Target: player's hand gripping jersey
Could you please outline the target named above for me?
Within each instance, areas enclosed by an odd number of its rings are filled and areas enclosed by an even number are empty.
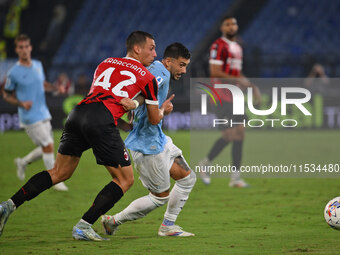
[[[126,57],[124,58],[108,58],[99,64],[95,72],[91,88],[89,94],[78,104],[87,104],[97,102],[102,102],[111,113],[115,120],[116,124],[118,119],[126,112],[121,104],[119,104],[120,100],[125,97],[134,98],[141,93],[145,98],[145,104],[158,104],[157,97],[158,89],[157,82],[152,74],[138,61],[131,58]]]
[[[133,126],[133,130],[129,134],[125,142],[126,147],[131,150],[140,152],[144,154],[157,154],[163,151],[166,143],[166,137],[162,130],[162,121],[157,125],[152,125],[149,121],[147,115],[147,110],[145,105],[142,105],[135,110],[135,116]],[[160,105],[162,105],[166,99],[168,92],[169,88],[170,76],[170,72],[166,69],[162,63],[158,61],[154,61],[147,69],[155,76],[158,84],[158,100]]]

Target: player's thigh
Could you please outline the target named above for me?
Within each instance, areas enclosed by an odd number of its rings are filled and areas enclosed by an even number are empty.
[[[240,141],[244,140],[245,134],[245,127],[242,125],[237,125],[235,128],[234,140],[239,141]]]
[[[66,180],[71,177],[75,170],[79,162],[80,158],[76,156],[66,155],[62,155],[64,154],[57,153],[55,164],[52,170],[47,171],[50,173],[53,184]]]
[[[170,176],[175,180],[179,180],[189,175],[191,171],[191,169],[188,164],[185,160],[183,156],[179,156],[175,158],[175,159],[170,170]]]
[[[96,158],[97,164],[114,167],[114,168],[130,166],[131,162],[129,156],[119,132],[111,113],[103,104],[97,104],[93,103],[86,107],[91,114],[89,115],[89,119],[86,123],[81,129],[82,133],[90,147],[91,147]]]
[[[85,150],[89,149],[91,147],[86,140],[86,138],[83,134],[84,123],[86,124],[88,121],[86,114],[87,109],[81,105],[77,105],[71,112],[66,120],[65,125],[59,144],[58,152],[63,155],[75,156],[80,158]]]
[[[106,166],[107,169],[112,177],[114,182],[120,186],[124,193],[131,187],[134,181],[133,169],[131,165],[127,166],[123,166],[125,167],[118,166],[117,168],[110,166]]]
[[[166,152],[164,151],[161,153],[153,155],[151,154],[146,155],[139,152],[131,151],[131,156],[133,160],[135,168],[139,174],[139,178],[142,182],[143,186],[153,193],[158,194],[163,192],[169,190],[170,186],[170,178],[169,171],[171,166],[166,158]]]
[[[228,127],[224,129],[221,132],[222,138],[226,141],[233,141],[235,137],[236,133],[236,127]]]
[[[46,147],[49,145],[53,144],[53,135],[52,128],[51,124],[49,120],[45,120],[25,127],[25,130],[27,134],[33,142],[33,143],[37,145],[37,146]]]
[[[170,170],[176,158],[182,155],[182,151],[177,147],[173,143],[171,138],[167,136],[167,142],[164,147],[164,149],[161,153],[153,155],[145,155],[139,152],[132,152],[131,154],[134,161],[135,166],[140,175],[140,179],[145,187],[149,189],[153,193],[161,193],[170,189]]]
[[[131,164],[130,158],[123,141],[118,130],[115,126],[108,125],[107,127],[102,127],[94,132],[88,133],[88,141],[93,150],[97,163],[97,164],[114,167],[114,168],[130,166]]]
[[[233,108],[233,107],[232,103],[226,102],[224,102],[223,106],[217,108],[216,110],[216,114],[219,119],[223,119],[228,121],[229,122],[225,125],[219,125],[219,129],[221,130],[221,134],[222,138],[226,141],[233,141],[235,134],[235,127],[233,126],[231,126],[232,121],[234,121]]]

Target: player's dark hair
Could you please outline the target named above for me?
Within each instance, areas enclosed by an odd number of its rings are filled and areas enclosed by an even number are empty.
[[[183,44],[176,42],[171,44],[165,49],[163,56],[163,59],[169,57],[177,59],[180,57],[182,57],[186,59],[190,59],[191,55],[189,51]]]
[[[25,34],[20,34],[15,38],[14,43],[14,45],[17,46],[17,43],[21,41],[29,41],[30,44],[30,37],[29,37]]]
[[[233,16],[229,15],[225,16],[221,19],[221,24],[226,20],[231,19],[235,19],[235,20],[237,19]]]
[[[134,45],[140,45],[146,42],[146,38],[154,39],[154,37],[150,34],[146,32],[142,31],[133,31],[128,37],[126,41],[126,47],[128,52],[132,50]]]

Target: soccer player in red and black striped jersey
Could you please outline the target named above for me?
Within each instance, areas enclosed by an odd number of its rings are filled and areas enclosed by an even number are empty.
[[[236,37],[238,29],[238,25],[236,19],[231,16],[227,16],[222,19],[222,21],[220,29],[222,34],[211,46],[209,63],[210,69],[210,74],[213,83],[221,83],[220,80],[226,78],[237,82],[238,86],[242,89],[249,87],[253,87],[255,103],[259,103],[261,99],[260,93],[257,87],[249,82],[249,81],[242,73],[243,52],[241,47],[236,41]],[[242,147],[245,134],[245,127],[242,125],[235,125],[237,126],[227,127],[222,130],[222,135],[215,143],[206,157],[200,163],[200,165],[209,165],[229,143],[233,143],[232,150],[232,164],[239,170],[241,162],[242,154]],[[232,111],[232,93],[227,89],[215,89],[218,91],[220,90],[219,95],[223,101],[223,106],[218,107],[217,117],[221,119],[233,119],[233,122],[241,122],[246,116],[233,116]],[[247,183],[241,179],[239,171],[236,171],[231,174],[231,180],[229,184],[230,187],[248,187]],[[201,172],[200,177],[205,184],[210,184],[211,179],[209,173]]]
[[[53,168],[47,171],[43,171],[35,175],[16,193],[7,201],[0,203],[0,235],[9,216],[13,211],[25,202],[34,198],[53,185],[70,178],[78,165],[82,153],[91,147],[99,165],[104,165],[113,178],[99,193],[88,211],[83,216],[73,229],[72,235],[74,239],[83,240],[101,241],[105,239],[98,235],[91,227],[96,220],[114,206],[114,205],[132,185],[134,180],[133,171],[129,157],[116,125],[120,124],[120,117],[128,110],[134,108],[136,103],[125,98],[133,99],[140,94],[144,95],[149,121],[153,124],[157,124],[162,120],[164,113],[172,109],[172,104],[169,99],[165,101],[159,110],[157,98],[158,86],[155,77],[144,67],[151,64],[156,56],[155,43],[152,35],[142,31],[135,31],[128,36],[126,43],[128,55],[124,58],[107,58],[97,67],[89,94],[72,110],[67,119],[61,139],[55,164]],[[129,104],[124,103],[124,98],[133,104],[129,109]]]

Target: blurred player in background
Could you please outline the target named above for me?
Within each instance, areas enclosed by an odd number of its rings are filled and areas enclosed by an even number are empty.
[[[136,168],[140,175],[140,179],[145,187],[151,192],[147,195],[135,200],[127,207],[122,211],[112,216],[102,216],[102,222],[107,234],[113,234],[121,223],[142,218],[152,211],[168,202],[167,209],[165,213],[163,222],[159,228],[158,235],[163,236],[194,236],[194,234],[185,231],[180,227],[175,224],[177,217],[184,206],[196,181],[196,175],[190,168],[182,155],[182,151],[173,144],[172,139],[164,134],[162,130],[162,121],[157,125],[152,125],[147,118],[147,111],[145,105],[143,105],[135,110],[135,119],[133,129],[125,141],[127,148],[131,150],[131,154]],[[165,102],[169,89],[170,78],[178,81],[185,72],[190,60],[190,53],[186,47],[179,43],[173,43],[167,47],[164,53],[162,62],[156,61],[147,68],[157,79],[159,88],[158,99],[160,103]],[[176,181],[176,182],[170,193],[170,177]]]
[[[53,168],[47,171],[43,171],[35,175],[7,201],[0,203],[0,235],[2,234],[4,226],[10,214],[23,203],[32,199],[55,184],[70,178],[78,165],[82,153],[91,147],[99,165],[104,165],[113,178],[99,193],[90,208],[73,228],[72,237],[77,240],[86,240],[99,241],[106,240],[97,234],[92,228],[92,224],[102,215],[112,208],[115,204],[131,186],[134,180],[133,171],[129,157],[117,128],[120,118],[126,111],[121,103],[126,98],[133,98],[141,93],[144,97],[150,122],[155,125],[159,123],[165,114],[172,106],[170,100],[166,100],[159,110],[157,97],[158,89],[157,82],[153,75],[144,67],[150,65],[156,56],[155,45],[152,35],[141,31],[135,31],[128,36],[126,43],[128,55],[124,58],[108,58],[99,64],[95,72],[92,85],[89,94],[72,110],[67,119],[61,139],[55,164]],[[135,103],[128,109],[132,109],[139,103]]]
[[[261,98],[259,90],[256,86],[250,83],[248,79],[246,79],[242,73],[243,52],[241,47],[236,41],[236,37],[238,30],[237,20],[231,16],[223,17],[220,29],[221,29],[222,36],[215,41],[211,46],[209,63],[210,69],[210,75],[215,83],[220,83],[218,78],[229,79],[240,86],[242,90],[248,87],[253,87],[254,99],[255,104],[260,103]],[[226,127],[222,132],[222,136],[216,141],[208,154],[204,159],[200,161],[199,165],[204,166],[211,165],[211,163],[229,143],[232,143],[232,163],[238,171],[231,173],[230,187],[246,187],[249,185],[242,179],[241,179],[239,170],[242,157],[242,150],[245,133],[245,127],[242,125],[237,125],[232,127]],[[241,122],[246,117],[241,115],[233,116],[232,111],[232,96],[230,91],[226,89],[222,92],[221,89],[217,89],[221,98],[223,101],[223,106],[220,106],[217,110],[217,117],[220,119],[233,119],[234,122]],[[200,177],[205,184],[210,184],[211,180],[209,172],[200,172]]]
[[[25,178],[25,171],[27,165],[41,158],[42,158],[46,169],[52,169],[55,161],[54,150],[54,140],[50,121],[51,117],[50,113],[46,104],[45,95],[45,90],[49,91],[55,88],[51,84],[46,81],[43,67],[40,61],[31,59],[31,54],[32,48],[29,37],[25,35],[19,35],[15,40],[15,50],[18,56],[18,61],[8,72],[7,79],[3,96],[5,101],[18,107],[20,124],[37,147],[23,158],[16,158],[15,163],[17,167],[17,176],[22,182]],[[62,182],[54,186],[54,190],[64,191],[68,190],[67,186]],[[60,93],[64,92],[61,89]]]

